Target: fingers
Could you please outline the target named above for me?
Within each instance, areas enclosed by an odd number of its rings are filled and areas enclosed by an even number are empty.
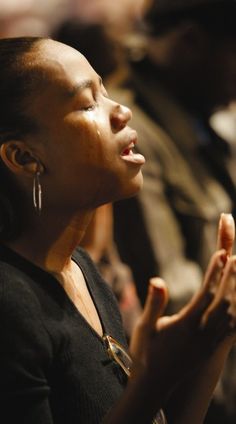
[[[220,249],[222,250],[217,251],[211,258],[205,274],[204,280],[203,282],[204,290],[207,291],[207,290],[213,292],[217,289],[221,279],[223,270],[227,261],[227,259],[228,255],[226,250]]]
[[[167,289],[165,283],[162,279],[156,277],[151,279],[150,280],[147,298],[145,303],[144,310],[142,316],[142,323],[149,327],[150,329],[154,329],[156,327],[156,323],[157,319],[161,316],[164,310],[168,300],[168,296]]]
[[[232,256],[228,261],[226,265],[219,285],[217,289],[213,300],[207,309],[202,318],[202,326],[204,326],[209,319],[209,317],[217,313],[223,303],[227,302],[228,306],[226,312],[230,318],[229,322],[234,325],[236,318],[236,256]]]
[[[222,213],[220,218],[218,230],[217,245],[217,249],[225,249],[229,257],[232,253],[232,252],[235,236],[235,225],[234,220],[231,214],[228,214]]]
[[[168,299],[168,295],[166,286],[163,280],[157,277],[151,279],[149,283],[148,293],[147,296],[143,312],[133,332],[130,342],[130,353],[134,359],[139,361],[142,356],[144,347],[147,345],[147,341],[150,335],[156,328],[157,320],[161,315],[166,305]]]
[[[204,313],[211,303],[214,297],[214,295],[217,291],[221,281],[223,273],[224,268],[227,261],[227,254],[225,250],[221,250],[216,252],[211,258],[205,275],[202,288],[192,299],[181,311],[181,315],[185,316],[191,314],[193,321],[197,321],[202,318],[202,314]]]
[[[224,297],[231,300],[232,297],[235,292],[236,288],[236,255],[235,255],[231,257],[230,258],[227,263],[223,274],[222,279],[215,297],[215,302],[221,301],[220,300]]]

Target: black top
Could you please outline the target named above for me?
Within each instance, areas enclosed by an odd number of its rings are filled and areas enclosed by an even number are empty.
[[[101,423],[102,418],[121,394],[126,382],[120,369],[108,356],[103,340],[92,328],[78,311],[62,287],[54,277],[2,245],[0,251],[0,423],[5,424],[44,424]],[[119,313],[114,297],[109,288],[98,273],[92,262],[80,248],[72,257],[80,267],[84,275],[91,295],[95,303],[105,333],[110,335],[126,346]]]

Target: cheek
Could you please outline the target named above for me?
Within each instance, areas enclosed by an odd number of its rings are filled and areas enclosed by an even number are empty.
[[[60,130],[60,127],[58,130],[58,136],[54,144],[56,144],[57,148],[51,148],[52,152],[53,162],[58,162],[59,166],[63,169],[67,169],[70,174],[73,170],[77,168],[79,170],[83,164],[92,160],[95,154],[93,146],[94,146],[96,135],[95,129],[92,127],[85,124],[87,123],[75,123],[71,124],[71,123]]]
[[[81,156],[80,159],[82,163],[87,164],[93,165],[95,170],[96,170],[102,167],[106,164],[109,165],[114,158],[115,150],[116,152],[115,146],[112,142],[112,135],[109,131],[109,128],[106,122],[101,120],[95,120],[92,113],[87,116],[83,123],[80,123],[79,129],[78,148]]]
[[[56,165],[63,173],[67,172],[70,176],[74,175],[81,176],[82,174],[91,180],[97,174],[105,172],[112,169],[118,152],[109,125],[105,116],[97,117],[98,113],[86,112],[85,116],[79,116],[75,112],[65,120],[62,126],[55,131],[57,137],[53,142],[54,147],[52,150],[51,158]],[[100,179],[99,174],[96,178]]]

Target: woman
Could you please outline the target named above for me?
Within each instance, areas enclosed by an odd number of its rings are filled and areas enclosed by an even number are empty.
[[[220,372],[235,339],[234,295],[236,256],[228,258],[226,249],[217,251],[211,260],[202,289],[188,305],[175,316],[159,318],[168,299],[164,281],[152,279],[144,312],[135,330],[130,349],[133,362],[128,383],[125,375],[130,374],[128,357],[118,342],[125,347],[125,341],[117,308],[112,295],[87,256],[80,249],[75,251],[97,206],[124,197],[134,195],[142,185],[141,166],[145,159],[132,151],[137,139],[136,133],[127,125],[132,115],[128,109],[112,101],[108,96],[99,77],[82,55],[72,48],[48,39],[21,38],[0,40],[0,135],[1,179],[0,318],[0,406],[1,422],[33,424],[69,423],[151,423],[158,411],[163,408],[170,423],[198,423],[202,421]],[[221,242],[230,251],[233,237],[231,220],[228,227],[220,231]],[[160,422],[165,420],[159,413]]]

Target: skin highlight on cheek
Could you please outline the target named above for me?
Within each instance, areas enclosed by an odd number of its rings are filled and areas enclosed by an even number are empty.
[[[101,133],[96,122],[94,115],[94,111],[89,111],[87,112],[88,116],[89,120],[90,118],[91,123],[94,127],[95,128],[95,132],[98,138],[101,139]]]
[[[94,110],[90,110],[92,111],[86,111],[86,121],[87,125],[91,128],[92,126],[94,129],[94,139],[97,140],[101,141],[101,133],[99,129],[98,130],[98,125],[95,118],[95,114]]]

